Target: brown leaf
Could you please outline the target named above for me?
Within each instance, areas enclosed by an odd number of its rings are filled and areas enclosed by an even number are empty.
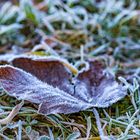
[[[97,61],[90,61],[89,63],[90,67],[89,70],[87,70],[79,74],[76,79],[75,86],[75,94],[80,96],[83,100],[88,102],[97,107],[107,107],[113,103],[117,102],[119,100],[126,95],[126,89],[120,85],[116,82],[114,76],[108,72],[105,72],[104,70],[104,66],[101,62]],[[84,91],[79,93],[79,91]]]
[[[107,107],[111,104],[114,103],[125,96],[126,92],[125,88],[117,83],[114,78],[111,74],[104,71],[104,67],[101,62],[97,61],[89,61],[89,69],[79,73],[77,77],[73,78],[70,70],[66,67],[62,61],[58,60],[43,59],[21,58],[17,58],[13,60],[13,65],[20,68],[8,66],[0,66],[0,80],[4,89],[9,93],[9,95],[17,97],[18,99],[22,99],[27,100],[31,102],[40,104],[39,109],[39,113],[47,114],[64,113],[64,114],[78,112],[81,110],[84,110],[91,107]],[[18,68],[24,69],[24,71]]]
[[[41,104],[39,112],[45,114],[66,113],[64,114],[70,113],[77,112],[81,110],[85,110],[85,109],[90,107],[91,105],[81,100],[79,100],[73,96],[72,96],[66,92],[63,91],[57,88],[53,87],[52,86],[42,82],[35,77],[28,73],[20,69],[12,67],[13,66],[1,66],[0,69],[0,80],[4,89],[7,91],[10,96],[13,96],[19,99],[26,100],[34,103]],[[45,103],[45,108],[44,106]]]
[[[32,74],[42,81],[48,83],[48,84],[63,90],[67,92],[71,93],[75,92],[72,90],[74,89],[72,85],[70,83],[72,76],[72,74],[69,68],[65,67],[62,61],[58,59],[57,60],[51,57],[47,59],[38,58],[34,59],[26,57],[21,57],[19,58],[15,58],[12,62],[13,66],[20,68]]]

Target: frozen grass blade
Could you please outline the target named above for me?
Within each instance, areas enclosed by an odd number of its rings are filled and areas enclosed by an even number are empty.
[[[93,112],[96,119],[96,124],[98,129],[99,135],[101,139],[102,140],[104,140],[105,137],[104,134],[101,124],[99,115],[98,111],[94,108],[93,107]]]

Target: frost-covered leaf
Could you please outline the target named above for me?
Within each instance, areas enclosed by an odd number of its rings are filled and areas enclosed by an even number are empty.
[[[116,82],[114,76],[109,73],[104,71],[104,67],[101,62],[97,61],[89,61],[89,68],[80,73],[75,77],[73,79],[70,69],[64,65],[64,63],[58,59],[59,60],[45,59],[38,59],[26,58],[20,57],[22,58],[15,58],[12,62],[15,67],[9,66],[0,66],[0,81],[3,87],[9,94],[9,95],[17,97],[18,99],[22,99],[27,100],[31,102],[39,104],[39,112],[44,114],[69,113],[79,112],[80,110],[84,110],[91,107],[107,107],[122,98],[126,95],[126,90],[123,86]]]
[[[72,85],[71,86],[70,81],[72,77],[72,75],[70,71],[67,67],[65,67],[61,60],[57,59],[57,60],[51,57],[46,58],[48,59],[39,58],[35,58],[23,57],[18,57],[20,58],[15,58],[12,62],[13,66],[20,68],[32,74],[42,81],[48,83],[48,84],[61,89],[70,93],[71,93],[75,92],[72,90],[74,89]]]
[[[118,84],[118,82],[116,82],[114,77],[111,73],[107,72],[104,71],[104,66],[101,62],[97,61],[91,61],[89,62],[90,66],[89,70],[87,70],[81,73],[80,72],[77,78],[76,77],[75,90],[75,94],[80,96],[81,98],[94,106],[99,107],[107,107],[113,103],[115,103],[126,95],[126,90],[123,86]],[[81,92],[79,94],[79,91],[83,91]]]
[[[10,96],[13,96],[18,98],[19,99],[27,100],[34,103],[41,104],[40,109],[40,113],[46,114],[65,113],[70,113],[77,112],[81,110],[85,110],[85,109],[90,107],[91,105],[79,99],[72,96],[66,92],[63,91],[57,88],[52,87],[52,86],[42,82],[35,77],[28,73],[20,69],[12,67],[13,66],[1,66],[0,69],[0,80],[4,89],[7,91]]]

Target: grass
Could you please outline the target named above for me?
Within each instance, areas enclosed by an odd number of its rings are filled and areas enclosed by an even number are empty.
[[[19,140],[23,139],[56,140],[62,139],[65,140],[84,139],[95,140],[104,139],[117,140],[140,139],[140,90],[139,86],[140,82],[140,42],[139,38],[140,34],[140,25],[139,16],[140,4],[139,0],[100,0],[88,0],[84,1],[80,0],[67,0],[63,3],[61,0],[53,1],[45,1],[38,0],[34,3],[27,0],[21,0],[19,3],[13,0],[13,4],[8,2],[1,3],[0,14],[0,55],[12,53],[28,53],[38,55],[53,55],[65,58],[79,69],[82,67],[86,60],[90,58],[101,59],[106,62],[109,70],[113,73],[117,75],[116,78],[120,77],[119,80],[127,86],[128,94],[125,98],[108,108],[102,109],[91,109],[73,114],[65,115],[61,114],[45,116],[37,114],[37,106],[30,103],[26,102],[12,122],[5,125],[0,125],[0,135],[1,139],[15,139]],[[0,100],[0,118],[2,119],[6,117],[8,113],[20,102],[9,96],[1,89]],[[50,50],[47,45],[51,46]]]

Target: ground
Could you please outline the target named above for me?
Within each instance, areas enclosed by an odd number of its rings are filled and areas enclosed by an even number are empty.
[[[8,95],[1,86],[0,103],[0,124],[0,139],[11,139],[52,140],[89,140],[107,139],[112,140],[119,140],[140,139],[140,73],[140,1],[138,0],[86,0],[57,0],[53,1],[49,0],[36,0],[32,1],[24,0],[13,0],[9,1],[0,1],[0,61],[1,65],[9,64],[11,58],[18,55],[35,55],[40,57],[47,56],[54,56],[62,58],[66,60],[73,65],[80,71],[84,67],[86,62],[90,59],[99,60],[105,63],[107,70],[112,73],[117,81],[127,87],[127,95],[121,100],[107,108],[97,108],[93,110],[92,108],[76,113],[68,114],[42,115],[37,113],[37,105],[27,101],[25,101],[23,106],[11,121],[5,124],[1,124],[1,120],[5,118],[20,101],[15,98]]]

